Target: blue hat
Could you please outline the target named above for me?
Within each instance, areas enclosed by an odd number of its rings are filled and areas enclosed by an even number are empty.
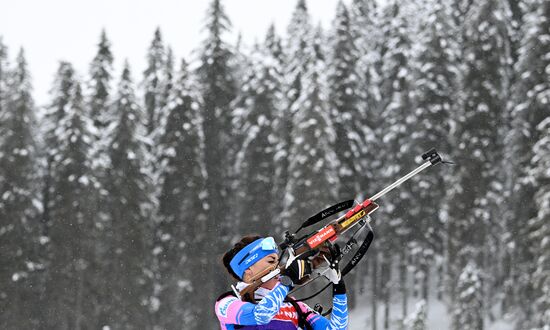
[[[230,265],[233,271],[242,279],[245,271],[247,269],[260,260],[266,256],[274,253],[278,253],[278,249],[277,245],[272,237],[265,238],[261,238],[251,243],[246,246],[235,255],[231,260]]]

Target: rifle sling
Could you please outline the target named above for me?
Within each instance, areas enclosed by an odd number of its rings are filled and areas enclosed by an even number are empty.
[[[360,261],[364,256],[369,248],[374,238],[374,234],[372,230],[369,225],[368,229],[369,231],[365,239],[353,257],[344,268],[342,272],[342,276],[344,276],[350,272]],[[316,293],[310,296],[305,298],[298,299],[295,301],[304,301],[309,300],[315,297],[321,293],[327,288],[328,288],[331,283],[329,282],[326,286],[321,289]]]

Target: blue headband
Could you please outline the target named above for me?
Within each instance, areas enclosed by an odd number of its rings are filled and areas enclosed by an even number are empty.
[[[242,279],[245,271],[247,269],[260,260],[266,256],[274,253],[278,253],[278,249],[276,243],[272,237],[265,238],[261,238],[251,243],[246,246],[235,255],[231,260],[230,265],[233,271]]]

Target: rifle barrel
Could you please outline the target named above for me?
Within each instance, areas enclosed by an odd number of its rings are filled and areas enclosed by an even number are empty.
[[[370,198],[367,200],[374,201],[375,201],[387,193],[403,183],[420,172],[429,167],[432,165],[431,161],[426,161],[426,162],[417,168],[401,178],[396,181],[381,191]]]

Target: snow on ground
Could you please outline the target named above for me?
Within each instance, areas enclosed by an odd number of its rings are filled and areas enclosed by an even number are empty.
[[[451,321],[451,317],[444,303],[432,297],[427,304],[427,330],[443,330],[450,329]],[[350,311],[350,321],[349,330],[372,330],[372,314],[371,301],[364,296],[358,298],[358,303],[356,308]],[[394,330],[401,330],[401,304],[393,301],[390,307],[390,321],[389,329]],[[514,321],[502,319],[491,323],[487,319],[485,325],[485,329],[490,330],[513,330]],[[383,330],[384,314],[384,304],[379,302],[377,312],[377,330]],[[408,310],[411,314],[415,309],[415,304],[418,302],[411,299]]]

